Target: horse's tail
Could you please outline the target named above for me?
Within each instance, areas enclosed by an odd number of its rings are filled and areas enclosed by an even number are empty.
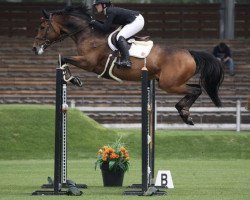
[[[197,69],[200,73],[200,84],[205,90],[213,102],[217,107],[221,107],[222,105],[221,101],[218,95],[218,91],[224,79],[224,69],[222,64],[219,60],[209,53],[203,52],[190,51],[190,53],[193,57],[196,63]]]

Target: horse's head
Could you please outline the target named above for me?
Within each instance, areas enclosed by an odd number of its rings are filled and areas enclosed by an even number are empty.
[[[43,15],[44,15],[40,20],[40,24],[38,30],[33,46],[33,50],[36,54],[40,54],[39,55],[43,53],[45,48],[46,48],[49,46],[60,37],[60,29],[58,25],[58,24],[55,23],[55,20],[52,20],[53,16],[52,13],[48,13],[47,11],[43,10]]]
[[[80,6],[71,6],[67,7],[62,10],[49,12],[43,10],[43,17],[41,18],[39,28],[33,44],[33,50],[36,54],[41,55],[47,47],[68,37],[76,37],[77,34],[89,28],[89,21],[91,20],[91,16],[88,9],[85,4]]]

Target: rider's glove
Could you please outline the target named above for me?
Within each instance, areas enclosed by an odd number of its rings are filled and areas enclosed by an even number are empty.
[[[95,23],[96,20],[91,20],[89,23],[90,27],[91,26]]]

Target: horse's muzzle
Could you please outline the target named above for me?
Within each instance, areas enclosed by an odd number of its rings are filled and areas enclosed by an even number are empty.
[[[34,51],[36,55],[40,55],[43,54],[44,50],[44,46],[43,45],[39,47],[35,46],[32,48],[32,51]]]
[[[38,54],[38,52],[36,47],[33,47],[32,49],[33,53],[34,51],[37,56]]]

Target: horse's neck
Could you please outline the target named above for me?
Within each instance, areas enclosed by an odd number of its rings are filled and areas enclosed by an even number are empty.
[[[106,43],[105,38],[106,37],[102,35],[89,27],[89,23],[86,21],[79,22],[79,21],[76,22],[74,17],[70,16],[66,24],[64,20],[61,24],[61,31],[66,32],[71,38],[74,42],[77,48],[78,54],[89,53],[87,52],[94,49],[92,48],[96,48],[102,46]]]

